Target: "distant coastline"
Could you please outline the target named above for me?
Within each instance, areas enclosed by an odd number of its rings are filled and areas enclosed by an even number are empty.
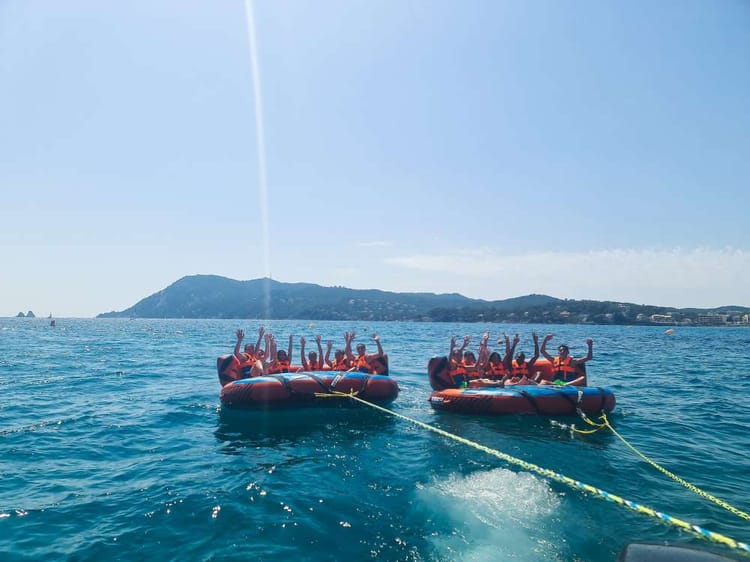
[[[466,322],[533,324],[571,324],[689,326],[750,326],[750,307],[731,305],[710,309],[665,307],[608,301],[561,299],[545,295],[530,295],[495,301],[472,299],[459,294],[408,293],[329,287],[306,283],[285,283],[266,278],[242,281],[211,275],[195,275],[184,277],[162,290],[141,300],[127,309],[99,314],[97,318],[279,319],[308,320]]]

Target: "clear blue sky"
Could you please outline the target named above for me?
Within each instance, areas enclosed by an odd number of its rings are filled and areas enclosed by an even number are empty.
[[[259,1],[254,4],[267,161],[270,264],[265,261],[248,22],[243,1],[102,1],[0,0],[0,262],[0,317],[31,309],[38,315],[85,316],[127,307],[186,275],[201,273],[248,280],[270,273],[276,280],[402,291],[458,292],[474,298],[499,299],[531,293],[676,306],[750,305],[750,3],[738,0],[598,2],[594,1]]]

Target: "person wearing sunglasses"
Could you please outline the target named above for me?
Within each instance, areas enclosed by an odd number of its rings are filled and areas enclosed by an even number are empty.
[[[551,381],[543,380],[539,384],[549,384],[569,386],[587,386],[585,367],[585,363],[592,359],[593,355],[593,340],[589,338],[586,342],[588,349],[587,356],[580,358],[571,358],[568,346],[564,344],[558,346],[558,356],[554,358],[547,352],[546,347],[548,342],[553,338],[553,334],[547,334],[543,340],[541,347],[540,352],[552,365],[553,372]]]

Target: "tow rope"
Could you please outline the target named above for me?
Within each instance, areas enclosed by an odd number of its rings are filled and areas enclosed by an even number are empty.
[[[602,429],[608,429],[632,451],[639,457],[647,463],[659,471],[696,494],[741,518],[750,522],[750,514],[739,509],[703,490],[673,473],[650,458],[640,451],[623,437],[610,423],[604,411],[600,414],[601,423],[594,422],[586,416],[587,415],[579,409],[577,411],[579,415],[584,422],[595,428],[591,430],[583,430],[577,429],[574,425],[558,424],[562,427],[567,428],[576,433],[583,434],[592,434],[597,432]]]
[[[673,526],[688,532],[699,538],[723,545],[737,551],[746,556],[750,556],[750,545],[719,533],[714,532],[661,512],[576,480],[555,471],[533,464],[500,451],[462,437],[359,398],[356,394],[334,391],[326,396],[333,397],[347,398],[418,426],[422,428],[473,448],[551,480],[564,484],[574,489],[582,491],[600,499],[610,501],[632,511],[652,517],[665,524]],[[609,424],[597,424],[589,420],[591,424],[604,426]],[[711,495],[704,492],[705,497]]]

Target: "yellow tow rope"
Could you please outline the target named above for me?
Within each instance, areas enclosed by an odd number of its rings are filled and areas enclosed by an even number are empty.
[[[750,556],[750,545],[671,516],[589,485],[578,481],[564,475],[517,458],[503,452],[459,436],[367,401],[360,398],[353,393],[345,393],[333,391],[320,396],[348,398],[453,440],[481,451],[529,471],[576,489],[583,491],[601,499],[611,501],[634,512],[643,514],[657,519],[663,523],[674,526],[706,540],[721,544],[746,556]]]
[[[666,469],[640,451],[623,437],[610,423],[605,413],[603,411],[600,417],[603,423],[596,423],[592,421],[583,413],[579,412],[583,420],[596,428],[592,430],[580,430],[571,425],[570,429],[575,432],[582,434],[592,434],[604,428],[611,430],[626,446],[638,456],[650,465],[667,476],[693,492],[741,518],[750,521],[750,515],[690,483]]]

